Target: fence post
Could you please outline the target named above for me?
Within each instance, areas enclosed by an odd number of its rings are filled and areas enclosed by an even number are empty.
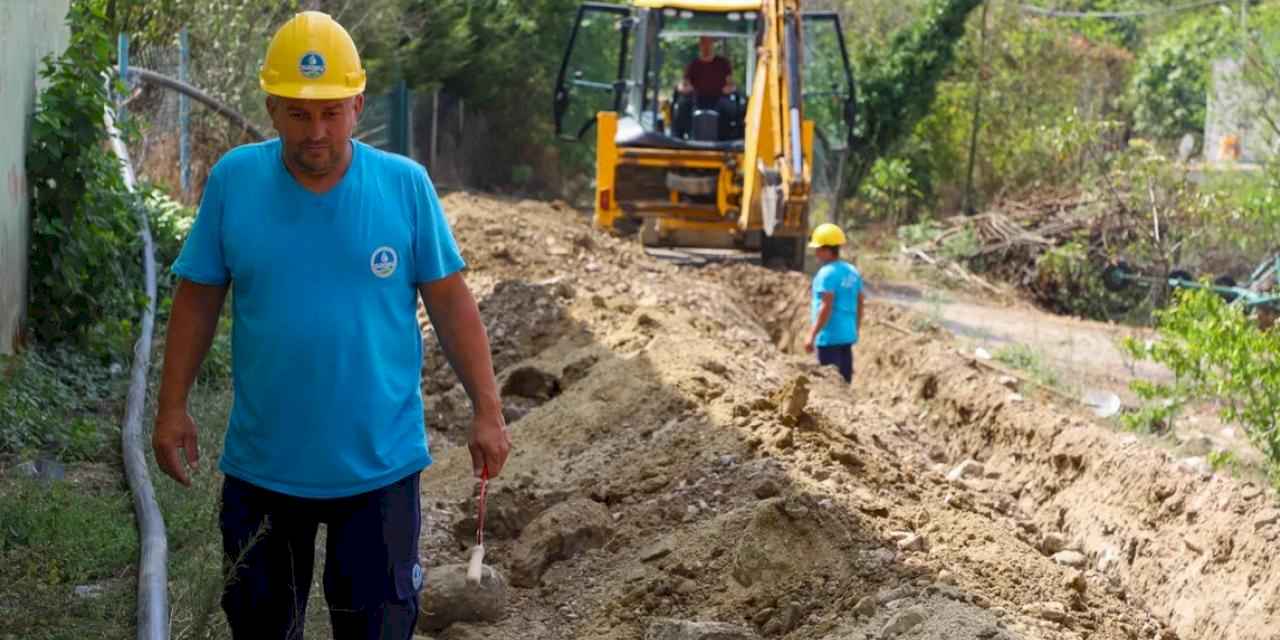
[[[129,35],[123,32],[118,34],[118,62],[120,79],[125,83],[127,93],[129,62]],[[118,102],[117,109],[117,120],[122,124],[126,121],[126,108],[123,103],[128,96],[127,95],[117,97]]]
[[[438,137],[439,107],[439,95],[440,91],[438,87],[433,90],[432,120],[430,153],[429,158],[429,168],[433,170],[436,168],[436,164]]]
[[[391,95],[391,140],[392,150],[397,153],[409,156],[409,115],[407,82],[402,79],[394,85]]]
[[[190,133],[189,128],[190,110],[189,99],[185,94],[179,93],[179,105],[180,149],[180,171],[181,189],[184,197],[190,194]],[[185,26],[179,31],[179,56],[178,79],[184,83],[189,83],[189,55],[188,32]]]

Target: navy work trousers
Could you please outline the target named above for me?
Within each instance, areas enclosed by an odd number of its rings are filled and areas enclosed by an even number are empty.
[[[323,580],[334,640],[411,640],[418,615],[417,595],[423,574],[418,555],[420,524],[419,471],[385,487],[346,498],[310,499],[276,493],[227,475],[223,486],[220,525],[223,538],[225,586],[221,602],[235,640],[301,640],[312,578],[318,525],[326,524],[326,548]]]
[[[845,344],[841,345],[817,346],[817,352],[819,364],[837,367],[840,373],[846,382],[851,382],[854,368],[854,362],[852,350],[853,344]]]

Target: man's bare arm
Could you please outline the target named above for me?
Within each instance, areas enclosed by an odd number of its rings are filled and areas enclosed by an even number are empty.
[[[865,295],[860,291],[857,298],[857,309],[855,333],[859,336],[861,335],[861,328],[863,320],[863,313],[865,306]]]
[[[490,476],[497,476],[504,465],[510,449],[510,438],[506,432],[501,403],[494,374],[489,343],[477,305],[461,274],[455,274],[439,280],[418,285],[420,293],[446,358],[463,385],[471,401],[474,413],[470,445],[474,472],[477,476],[486,468]]]
[[[830,292],[826,292],[821,295],[820,307],[817,317],[806,341],[806,349],[811,351],[818,335],[827,324],[832,314],[834,306],[834,293]]]
[[[167,331],[164,360],[156,421],[152,442],[157,462],[163,471],[185,486],[191,483],[177,451],[183,449],[188,466],[195,470],[199,458],[196,426],[188,412],[189,393],[216,333],[218,320],[229,287],[202,285],[184,279],[179,281],[174,297]]]

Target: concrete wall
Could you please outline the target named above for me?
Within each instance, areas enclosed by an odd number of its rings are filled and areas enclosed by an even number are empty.
[[[0,0],[0,321],[0,354],[11,353],[25,308],[25,302],[29,229],[28,194],[25,177],[24,159],[30,133],[30,116],[34,106],[40,61],[46,54],[64,49],[69,39],[65,19],[70,0]]]
[[[1275,153],[1276,145],[1271,131],[1259,113],[1264,109],[1274,114],[1277,104],[1268,104],[1262,92],[1248,84],[1242,76],[1241,63],[1236,59],[1224,58],[1213,62],[1206,114],[1206,127],[1203,147],[1205,160],[1212,163],[1235,161],[1246,163],[1260,163]]]

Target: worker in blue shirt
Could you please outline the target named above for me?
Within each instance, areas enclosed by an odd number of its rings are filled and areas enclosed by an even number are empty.
[[[416,308],[421,297],[447,358],[470,397],[473,409],[469,447],[475,474],[499,475],[510,451],[487,338],[476,303],[460,272],[465,266],[426,170],[412,160],[369,147],[350,138],[364,104],[365,75],[354,43],[344,28],[324,13],[303,11],[280,28],[269,44],[259,79],[278,138],[233,149],[217,162],[208,178],[196,220],[172,270],[179,278],[169,323],[153,445],[159,468],[185,486],[198,461],[197,427],[188,411],[189,391],[211,343],[228,289],[234,289],[232,316],[233,403],[220,468],[224,475],[219,523],[223,539],[225,586],[221,601],[234,639],[301,640],[319,524],[326,525],[324,588],[335,640],[411,639],[416,620],[423,572],[419,557],[421,471],[429,464],[420,381],[423,353]]]
[[[840,248],[846,244],[845,234],[837,225],[826,223],[814,229],[809,246],[814,249],[820,267],[813,278],[811,311],[812,327],[805,343],[806,352],[812,353],[816,348],[820,365],[836,366],[847,383],[851,382],[854,368],[852,348],[858,342],[864,304],[862,276],[853,265],[840,259]]]

